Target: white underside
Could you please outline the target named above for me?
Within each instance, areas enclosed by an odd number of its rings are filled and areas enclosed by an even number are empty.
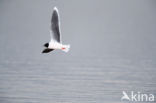
[[[50,41],[49,44],[48,48],[53,49],[61,49],[63,45],[60,43],[52,41]]]
[[[67,52],[69,51],[70,45],[64,45],[55,41],[51,40],[49,43],[49,44],[48,48],[51,49],[59,49],[64,51]]]

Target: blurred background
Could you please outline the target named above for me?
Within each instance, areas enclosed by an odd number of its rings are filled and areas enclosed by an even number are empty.
[[[127,91],[128,94],[131,91],[139,91],[143,93],[151,93],[156,95],[156,49],[156,12],[156,0],[93,0],[95,1],[87,0],[0,0],[0,102],[3,103],[119,103],[122,96],[122,91]],[[50,21],[54,5],[58,8],[60,15],[61,22],[62,42],[65,44],[70,44],[72,49],[67,53],[57,50],[47,54],[42,54],[43,46],[44,43],[49,42],[50,38],[49,29],[50,31]]]

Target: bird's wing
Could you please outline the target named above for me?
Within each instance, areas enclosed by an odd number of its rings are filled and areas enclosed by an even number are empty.
[[[53,40],[57,42],[61,42],[61,38],[60,35],[61,37],[60,27],[60,23],[58,10],[55,6],[52,14],[51,23],[51,40]]]

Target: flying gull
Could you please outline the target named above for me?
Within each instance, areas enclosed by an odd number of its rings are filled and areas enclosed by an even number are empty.
[[[70,48],[70,45],[63,45],[61,42],[61,36],[60,27],[60,23],[58,10],[55,6],[52,14],[51,22],[51,26],[50,30],[51,28],[50,33],[51,39],[49,43],[45,43],[44,45],[46,48],[41,52],[44,53],[48,53],[52,51],[57,49],[60,50],[65,51],[63,52],[68,52]]]

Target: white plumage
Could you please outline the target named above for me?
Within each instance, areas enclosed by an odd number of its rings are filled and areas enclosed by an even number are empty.
[[[63,45],[61,42],[61,37],[60,26],[60,22],[58,10],[55,6],[52,14],[51,23],[51,27],[50,31],[51,39],[49,43],[44,44],[44,46],[47,48],[43,50],[42,53],[49,53],[49,52],[54,50],[59,49],[63,51],[68,52],[70,47],[70,45]]]

